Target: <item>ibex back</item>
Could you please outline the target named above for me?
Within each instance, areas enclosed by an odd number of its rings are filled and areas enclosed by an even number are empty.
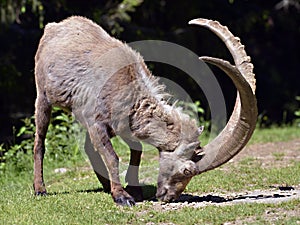
[[[178,108],[168,105],[165,100],[164,87],[158,84],[158,80],[148,70],[141,56],[124,43],[110,36],[100,27],[86,18],[75,16],[58,23],[50,23],[46,27],[35,57],[35,74],[37,93],[35,118],[36,122],[36,132],[34,148],[34,189],[36,194],[47,194],[43,178],[43,158],[45,151],[44,142],[50,119],[52,106],[57,105],[72,112],[76,118],[88,131],[85,148],[95,172],[105,191],[110,192],[115,202],[120,205],[134,205],[136,201],[143,200],[142,192],[138,179],[138,167],[140,163],[142,148],[140,141],[144,141],[154,146],[159,150],[160,158],[160,167],[158,179],[157,198],[163,201],[173,201],[181,194],[192,177],[203,172],[221,165],[238,153],[248,141],[255,127],[256,115],[255,84],[250,61],[240,43],[227,29],[216,22],[200,19],[190,22],[209,27],[220,36],[232,53],[235,61],[236,67],[225,61],[213,58],[203,58],[223,69],[231,77],[239,92],[235,110],[227,125],[219,136],[209,144],[201,149],[198,138],[202,131],[203,127],[197,127],[197,122],[181,112]],[[119,177],[119,161],[110,140],[115,134],[121,137],[129,144],[131,154],[129,166],[126,177],[128,184],[126,191],[122,188]],[[213,154],[218,157],[211,160]],[[244,107],[240,107],[242,101]]]

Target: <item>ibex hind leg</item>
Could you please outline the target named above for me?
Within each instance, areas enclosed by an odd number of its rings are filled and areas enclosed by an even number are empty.
[[[44,195],[46,194],[46,190],[43,178],[43,161],[45,150],[45,144],[44,144],[47,131],[50,120],[51,114],[51,110],[52,108],[50,104],[49,104],[45,95],[38,95],[38,96],[36,100],[35,113],[36,135],[35,133],[34,150],[34,190],[36,195]]]
[[[109,177],[111,190],[111,194],[114,201],[117,205],[126,206],[131,206],[135,205],[134,198],[130,195],[122,188],[119,176],[119,159],[112,146],[109,133],[107,131],[107,126],[99,120],[88,128],[89,135],[94,148],[101,157],[103,161],[106,166]]]
[[[124,141],[129,145],[130,149],[130,162],[126,175],[125,179],[128,184],[126,188],[126,190],[130,195],[134,197],[135,201],[139,202],[144,200],[143,199],[143,194],[141,184],[140,186],[138,175],[139,177],[139,168],[141,160],[142,150],[142,146],[140,142],[133,142],[129,140],[125,139]]]
[[[100,154],[95,150],[91,142],[89,134],[87,132],[86,136],[85,145],[85,151],[90,161],[94,171],[98,179],[102,185],[105,192],[109,193],[111,192],[111,188],[110,184],[109,175],[106,167],[105,164],[102,159]]]

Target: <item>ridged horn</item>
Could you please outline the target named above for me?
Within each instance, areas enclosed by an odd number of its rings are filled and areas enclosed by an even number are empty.
[[[237,89],[237,96],[233,112],[225,127],[218,136],[205,146],[203,147],[204,157],[196,163],[200,173],[213,169],[220,166],[228,161],[241,151],[247,143],[252,135],[256,125],[257,117],[257,104],[255,94],[256,82],[250,57],[246,53],[240,39],[236,37],[230,32],[226,26],[222,26],[219,22],[205,19],[195,19],[188,22],[191,24],[199,25],[209,29],[217,35],[225,44],[229,50],[234,60],[235,65],[232,65],[227,61],[221,59],[209,57],[199,57],[204,61],[214,65],[218,67],[226,73],[231,79]]]

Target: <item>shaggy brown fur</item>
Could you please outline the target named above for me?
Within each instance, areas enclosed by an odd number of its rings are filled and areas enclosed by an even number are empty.
[[[36,194],[46,194],[43,178],[43,158],[45,150],[44,142],[53,104],[72,111],[76,118],[88,131],[85,149],[98,178],[106,191],[110,191],[115,202],[120,205],[134,205],[136,200],[142,200],[142,195],[138,180],[138,168],[140,163],[142,147],[140,141],[148,142],[158,148],[160,157],[160,164],[156,197],[163,201],[170,201],[178,198],[192,177],[201,173],[215,168],[225,163],[241,151],[250,138],[255,128],[257,116],[257,112],[255,92],[255,77],[251,61],[239,39],[231,34],[227,27],[223,26],[216,21],[197,19],[190,21],[191,24],[207,27],[220,37],[232,54],[235,65],[231,65],[228,61],[210,57],[200,57],[205,61],[217,66],[225,72],[232,80],[238,92],[234,110],[227,124],[221,133],[208,144],[200,148],[198,138],[204,128],[198,128],[196,122],[176,108],[166,103],[164,87],[158,84],[158,80],[148,70],[141,56],[125,44],[111,37],[100,27],[88,19],[81,17],[71,17],[61,22],[48,24],[42,37],[35,58],[35,76],[37,89],[36,110],[36,134],[34,146],[34,189]],[[119,176],[119,161],[110,140],[115,134],[121,137],[129,144],[131,153],[130,164],[126,177],[128,184],[126,191],[121,186]]]
[[[198,138],[199,134],[196,122],[185,115],[179,110],[165,103],[163,88],[148,70],[141,56],[125,44],[111,37],[100,27],[88,19],[81,17],[71,17],[59,23],[50,23],[46,27],[35,57],[35,73],[37,89],[36,110],[36,134],[34,150],[35,166],[35,172],[34,187],[36,194],[44,194],[46,191],[43,179],[42,168],[44,150],[44,141],[51,114],[51,106],[56,105],[72,111],[76,118],[88,131],[87,139],[91,141],[92,145],[86,144],[86,150],[96,173],[105,190],[110,191],[115,202],[121,205],[134,205],[134,199],[121,187],[118,169],[118,158],[109,139],[115,135],[121,136],[131,146],[131,166],[126,177],[129,184],[135,191],[129,191],[140,201],[142,197],[140,188],[133,187],[138,185],[138,171],[135,167],[139,167],[141,152],[140,140],[152,144],[162,152],[173,152],[180,146],[182,153],[187,144],[195,142],[194,149],[199,145]],[[166,162],[171,165],[165,168],[169,170],[175,162],[171,159]],[[173,168],[172,173],[177,173]],[[184,188],[186,183],[180,189]]]

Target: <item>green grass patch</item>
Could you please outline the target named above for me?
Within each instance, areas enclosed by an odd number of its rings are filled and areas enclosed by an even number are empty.
[[[223,224],[227,222],[242,221],[247,224],[299,224],[300,216],[295,212],[299,212],[300,199],[277,204],[239,204],[223,206],[208,206],[196,208],[188,206],[174,210],[162,210],[149,201],[132,208],[124,207],[119,207],[114,204],[110,195],[102,191],[102,187],[91,169],[85,157],[74,143],[72,143],[72,154],[68,154],[68,160],[63,160],[63,155],[55,155],[55,151],[51,149],[51,155],[46,155],[44,172],[47,189],[49,194],[45,197],[34,197],[32,185],[33,178],[32,153],[28,151],[21,153],[17,151],[12,153],[17,155],[17,159],[12,155],[5,156],[12,161],[4,162],[5,170],[1,170],[0,181],[0,224],[162,224],[166,223],[183,224]],[[267,189],[271,187],[280,185],[295,186],[300,184],[300,162],[291,160],[288,166],[263,168],[261,162],[255,158],[247,157],[238,163],[226,165],[193,178],[185,192],[196,196],[203,196],[207,193],[226,193],[248,191],[259,189]],[[142,160],[141,179],[150,186],[143,187],[148,199],[156,192],[152,185],[156,185],[158,162],[158,151],[150,146],[144,145],[145,149]],[[258,128],[255,132],[250,144],[270,142],[279,142],[291,140],[300,137],[299,128],[293,127],[285,127],[262,130]],[[120,167],[123,178],[129,159],[128,148],[121,139],[114,139],[113,144],[121,159]],[[285,155],[281,153],[273,153],[274,159],[280,161]],[[54,168],[63,167],[68,170],[64,173],[55,173]],[[67,147],[65,138],[60,136],[60,141],[64,143],[64,152]],[[22,149],[28,149],[25,144]],[[18,167],[14,169],[16,162]],[[21,161],[24,156],[25,161]],[[276,217],[276,221],[271,219]]]
[[[299,139],[300,137],[300,127],[298,126],[293,126],[287,127],[289,126],[285,126],[281,127],[275,127],[260,129],[255,129],[254,133],[249,142],[249,144],[259,143],[276,142],[283,142],[295,139]]]
[[[152,223],[156,224],[163,223],[186,224],[222,224],[226,222],[240,221],[244,220],[249,222],[246,224],[269,224],[270,220],[266,216],[267,212],[280,213],[280,217],[276,220],[276,224],[296,224],[300,219],[299,215],[285,216],[284,212],[288,212],[298,210],[300,204],[300,200],[296,200],[278,204],[239,204],[227,206],[210,206],[195,208],[187,206],[183,208],[175,210],[159,210],[154,208],[151,202],[141,204],[132,208],[124,207],[126,208],[119,207],[112,203],[110,195],[102,192],[92,192],[73,190],[55,193],[51,192],[47,197],[33,197],[30,187],[16,184],[1,188],[0,195],[1,195],[0,204],[0,224],[147,224]],[[89,189],[90,185],[83,184],[81,190]]]
[[[291,165],[285,167],[275,168],[262,168],[260,164],[254,159],[250,159],[246,159],[237,165],[233,165],[223,170],[222,167],[202,174],[198,176],[194,177],[187,187],[187,191],[192,193],[196,193],[223,192],[237,192],[245,190],[266,189],[270,188],[272,186],[277,185],[292,186],[300,184],[300,162],[291,163]]]

